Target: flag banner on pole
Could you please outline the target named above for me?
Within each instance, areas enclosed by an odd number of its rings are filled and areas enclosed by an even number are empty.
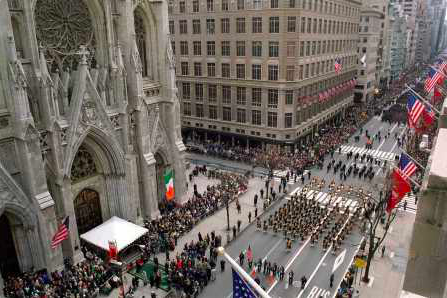
[[[253,255],[252,251],[251,246],[249,246],[246,253],[247,257],[247,259],[250,263],[253,259]]]
[[[442,93],[440,91],[438,86],[435,86],[434,89],[433,97],[432,98],[432,102],[436,103],[440,100],[442,100]]]
[[[402,176],[399,171],[395,169],[392,174],[392,192],[387,204],[386,211],[389,213],[395,208],[405,195],[406,194],[411,191],[411,188],[409,182],[403,177]]]
[[[425,105],[425,108],[423,112],[422,117],[424,122],[427,127],[431,126],[434,122],[435,118],[435,114],[433,110],[429,105]]]
[[[399,163],[398,166],[403,175],[401,175],[405,178],[410,177],[414,174],[417,169],[417,167],[415,163],[404,153],[402,153],[400,157]]]
[[[434,67],[438,69],[440,72],[444,73],[444,71],[447,65],[446,61],[445,63],[442,59],[437,59],[435,62]]]
[[[51,247],[54,249],[63,241],[67,239],[68,239],[69,233],[69,217],[68,215],[60,225],[55,235],[53,236],[51,244]]]
[[[425,82],[424,89],[427,93],[430,93],[431,91],[435,86],[442,77],[443,79],[443,75],[434,69],[431,68],[429,71],[428,75]]]
[[[175,194],[174,189],[174,182],[173,171],[174,170],[170,169],[166,171],[164,176],[164,180],[166,188],[166,198],[169,202],[170,201],[174,198]]]
[[[339,58],[336,58],[334,61],[334,68],[336,73],[339,73],[342,69],[342,65]]]
[[[257,277],[256,276],[256,266],[253,266],[253,267],[250,274],[252,277],[253,278]]]
[[[360,60],[360,62],[361,62],[363,67],[366,67],[366,53],[365,53]]]
[[[411,92],[410,91],[407,103],[408,120],[410,128],[416,128],[419,119],[424,109],[424,106],[419,99],[417,99],[416,95]]]
[[[116,260],[117,258],[117,246],[116,241],[110,241],[108,242],[109,246],[109,252],[108,250],[109,258],[112,260]]]
[[[232,267],[233,285],[233,297],[236,298],[257,298],[257,296],[254,291],[241,277],[238,272],[236,272]]]

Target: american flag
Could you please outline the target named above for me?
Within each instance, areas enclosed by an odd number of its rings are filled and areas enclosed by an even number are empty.
[[[342,69],[342,65],[339,58],[336,58],[334,61],[334,68],[336,73],[339,73]]]
[[[51,246],[53,249],[57,247],[61,242],[67,239],[68,239],[69,233],[69,216],[67,216],[63,222],[60,225],[56,233],[53,237],[52,239]]]
[[[444,61],[440,59],[438,59],[435,63],[434,67],[437,68],[440,72],[444,73],[445,68],[447,65],[447,63]]]
[[[443,76],[440,72],[435,70],[436,69],[430,69],[429,73],[426,79],[424,89],[429,94],[434,87],[443,77]]]
[[[249,286],[240,276],[234,269],[232,269],[233,283],[233,297],[236,298],[257,298],[257,296],[255,293]]]
[[[415,128],[418,121],[421,115],[424,110],[424,106],[421,102],[421,101],[416,98],[416,95],[411,92],[410,91],[407,103],[407,108],[408,116],[410,127],[411,127]]]
[[[417,168],[414,162],[406,154],[402,153],[400,157],[399,163],[398,166],[403,175],[404,178],[410,177],[414,174],[417,169]]]

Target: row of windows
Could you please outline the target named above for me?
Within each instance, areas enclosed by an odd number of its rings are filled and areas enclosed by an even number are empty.
[[[204,107],[208,106],[208,113],[207,118],[214,120],[221,119],[224,121],[235,121],[238,123],[249,123],[253,125],[262,125],[262,110],[252,110],[247,112],[247,110],[243,108],[234,108],[225,106],[221,108],[221,113],[219,113],[219,107],[216,105],[205,105],[200,103],[196,103],[194,116],[200,118],[205,118]],[[298,125],[306,119],[310,117],[318,111],[318,108],[313,108],[308,106],[296,111],[295,125]],[[267,127],[278,128],[278,113],[274,111],[267,111],[266,119],[267,121]],[[290,112],[284,114],[284,128],[292,128],[293,122],[293,114]],[[192,104],[189,102],[183,102],[183,115],[188,116],[192,116]],[[319,109],[328,107],[330,103],[327,102],[320,105]],[[247,115],[251,115],[251,119],[247,119]],[[342,100],[339,97],[336,101]]]
[[[332,14],[349,17],[357,16],[359,13],[359,9],[353,7],[322,0],[284,0],[284,5],[281,5],[281,7],[288,8],[299,8],[316,12]],[[281,0],[267,0],[265,7],[262,2],[266,0],[253,0],[249,1],[245,0],[237,0],[236,3],[232,0],[221,0],[220,11],[228,11],[231,9],[243,10],[245,9],[280,8],[280,1]],[[214,12],[217,8],[215,1],[211,0],[203,0],[202,5],[205,5],[205,1],[206,1],[206,12]],[[201,11],[200,0],[192,0],[191,12],[196,13]],[[187,12],[185,0],[179,1],[178,10],[179,13],[185,13]],[[170,13],[172,13],[174,7],[172,2],[169,6]]]
[[[334,66],[334,59],[327,60],[300,65],[297,67],[294,65],[286,65],[285,77],[286,81],[290,81],[301,80],[328,73],[335,71]],[[267,77],[263,76],[263,65],[259,64],[251,64],[251,80],[261,80],[278,81],[280,78],[279,65],[275,64],[267,65]],[[235,64],[235,78],[240,79],[250,79],[249,75],[247,72],[247,64]],[[234,67],[232,73],[231,66],[234,64],[226,63],[221,63],[220,77],[225,78],[230,78],[234,77]],[[342,67],[349,67],[357,63],[357,56],[346,57],[340,58]],[[206,63],[207,77],[217,77],[216,68],[216,63]],[[205,76],[202,69],[202,62],[193,62],[193,76]],[[190,66],[189,62],[183,61],[180,65],[180,75],[185,76],[190,76]]]
[[[358,24],[350,22],[331,20],[316,18],[301,17],[300,23],[298,24],[299,17],[293,16],[283,17],[286,25],[283,31],[291,33],[296,32],[314,34],[350,34],[358,32]],[[224,34],[237,33],[248,33],[247,26],[247,22],[245,17],[237,17],[235,20],[235,32],[231,32],[230,18],[220,18],[220,33]],[[280,16],[273,16],[269,17],[268,30],[269,33],[280,33]],[[251,33],[263,33],[263,17],[251,17]],[[216,34],[216,20],[213,18],[206,18],[206,34]],[[192,34],[202,34],[202,24],[200,19],[192,19]],[[188,34],[188,20],[179,20],[178,22],[180,34]],[[175,34],[176,30],[174,20],[169,20],[169,30],[170,34]]]
[[[267,108],[277,108],[279,103],[279,90],[275,89],[249,88],[241,86],[234,87],[227,85],[223,85],[219,86],[215,84],[208,84],[198,83],[192,84],[189,82],[181,82],[181,97],[183,102],[188,101],[194,96],[196,102],[203,102],[205,97],[206,97],[209,103],[217,103],[218,96],[223,105],[231,105],[235,104],[244,106],[247,105],[247,100],[250,100],[250,105],[256,107],[262,106],[262,94],[267,94]],[[296,90],[285,90],[284,95],[285,105],[292,105],[295,98],[299,99],[305,96],[315,95],[322,91],[326,90],[350,79],[356,73],[354,71],[332,78],[308,85]],[[233,102],[233,94],[236,94],[236,102]],[[191,86],[194,88],[194,95],[192,95]],[[206,95],[204,94],[204,91],[208,91]]]
[[[235,112],[236,119],[235,120],[232,114],[233,112],[231,107],[222,107],[222,113],[220,118],[224,121],[232,121],[234,120],[239,123],[247,123],[247,112],[245,109],[237,108]],[[262,116],[261,111],[257,110],[251,110],[251,125],[262,125]],[[277,127],[277,112],[267,112],[267,127]],[[218,107],[214,105],[208,105],[208,118],[214,120],[218,119]],[[204,118],[204,104],[195,104],[195,117]],[[192,114],[191,103],[185,102],[183,105],[183,114],[186,116],[191,116]],[[285,119],[289,119],[285,123],[287,128],[292,126],[292,113],[285,113]]]
[[[316,55],[328,54],[353,51],[357,48],[357,40],[325,40],[321,41],[300,41],[299,56],[304,57]],[[232,43],[235,45],[235,52],[236,56],[241,57],[247,56],[251,53],[252,57],[263,57],[263,41],[251,41],[251,52],[246,51],[248,42],[244,41],[236,41]],[[231,41],[220,41],[220,56],[225,57],[231,56],[232,50],[231,45]],[[293,41],[289,41],[285,43],[287,57],[297,57],[297,43]],[[275,41],[270,41],[268,44],[268,53],[269,57],[279,57],[279,42]],[[203,46],[202,41],[192,41],[192,55],[197,56],[202,56],[203,52],[202,50]],[[206,56],[216,56],[217,54],[215,41],[206,41]],[[179,54],[182,56],[188,56],[190,53],[188,41],[179,41],[180,47]],[[174,54],[176,53],[176,44],[173,40],[171,44]]]

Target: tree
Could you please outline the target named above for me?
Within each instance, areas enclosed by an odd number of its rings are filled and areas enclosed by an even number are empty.
[[[369,241],[369,245],[367,253],[367,260],[364,277],[361,279],[365,282],[369,282],[369,273],[372,259],[379,248],[382,244],[388,233],[389,229],[397,214],[397,208],[388,214],[386,208],[389,196],[391,195],[390,170],[388,170],[381,188],[386,191],[381,191],[378,199],[368,195],[367,200],[362,200],[363,206],[365,208],[364,231],[366,228],[366,237]],[[377,227],[381,221],[383,223],[382,234],[378,235]]]

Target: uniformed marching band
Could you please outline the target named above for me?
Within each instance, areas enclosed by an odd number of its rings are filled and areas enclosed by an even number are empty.
[[[293,242],[303,243],[309,239],[311,247],[321,244],[323,251],[332,250],[333,255],[337,252],[345,239],[353,230],[355,225],[363,215],[362,203],[353,208],[349,206],[344,206],[342,201],[337,200],[342,193],[349,196],[355,195],[360,202],[365,202],[371,194],[364,191],[360,188],[356,190],[353,186],[337,185],[332,181],[328,186],[330,191],[328,195],[326,204],[318,203],[317,198],[318,190],[322,190],[326,184],[325,180],[314,176],[311,182],[298,192],[291,196],[290,200],[282,206],[267,218],[262,221],[258,216],[257,221],[257,229],[266,233],[271,232],[282,235],[286,241],[286,249],[291,251]],[[311,194],[310,190],[314,190]]]

